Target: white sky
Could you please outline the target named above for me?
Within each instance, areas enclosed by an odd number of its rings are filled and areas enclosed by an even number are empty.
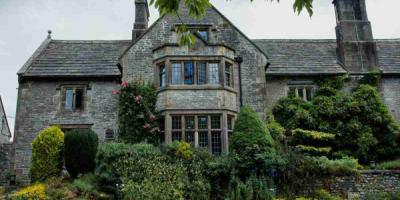
[[[11,128],[13,131],[16,105],[18,81],[16,73],[22,66],[46,37],[49,29],[53,30],[53,39],[105,39],[130,39],[134,16],[134,0],[0,0],[0,91]],[[211,0],[215,6],[249,37],[254,39],[261,38],[335,38],[334,28],[335,24],[334,8],[330,0],[314,0],[314,15],[311,19],[305,12],[299,16],[293,12],[292,6],[293,0],[283,0],[279,3],[272,3],[268,0],[256,0],[252,3],[248,0]],[[400,0],[366,0],[368,13],[372,26],[375,38],[400,38]],[[151,7],[151,23],[157,19],[158,15],[155,9]]]

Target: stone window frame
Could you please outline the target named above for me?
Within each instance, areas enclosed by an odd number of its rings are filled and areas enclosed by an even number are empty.
[[[192,145],[199,146],[199,140],[195,139],[199,132],[208,132],[208,144],[207,149],[214,153],[213,151],[213,141],[212,137],[214,133],[219,132],[220,134],[220,150],[222,150],[222,133],[223,129],[222,120],[222,114],[172,114],[171,116],[172,122],[172,127],[171,131],[172,137],[172,141],[178,140],[187,142]],[[207,116],[207,129],[199,128],[199,117],[204,117],[202,116]],[[215,117],[219,118],[219,128],[212,127],[212,118]],[[194,119],[194,128],[186,128],[188,127],[186,122],[189,117]],[[180,128],[174,128],[174,119],[180,119]],[[187,134],[192,133],[194,137],[193,140],[195,141],[188,141]],[[216,153],[220,154],[222,151]]]
[[[221,144],[221,154],[227,154],[229,151],[229,138],[228,134],[234,130],[229,130],[228,131],[227,122],[227,117],[230,116],[232,117],[232,129],[233,129],[234,123],[237,118],[237,112],[233,110],[222,110],[218,109],[204,110],[176,110],[174,109],[163,111],[161,115],[164,117],[165,123],[165,128],[164,139],[166,145],[174,141],[172,140],[174,129],[172,129],[172,116],[195,116],[195,128],[194,132],[195,136],[195,147],[200,147],[200,136],[201,132],[207,132],[207,147],[204,148],[211,152],[212,152],[212,136],[210,132],[215,130],[220,132]],[[214,116],[216,115],[220,116],[220,129],[211,129],[211,120],[208,116]],[[203,128],[199,127],[199,120],[200,116],[207,116],[207,127]],[[186,139],[182,132],[183,130],[177,130],[179,133],[179,137],[182,140]],[[182,128],[184,125],[182,123]],[[179,119],[183,120],[182,118]]]
[[[234,65],[234,61],[225,57],[217,56],[172,56],[170,57],[165,57],[156,61],[154,65],[155,74],[154,78],[157,85],[159,89],[168,88],[184,88],[186,89],[191,87],[194,89],[203,87],[216,86],[229,89],[234,91],[234,80],[235,76]],[[218,63],[218,76],[219,84],[209,84],[209,75],[210,63]],[[193,62],[193,84],[184,84],[185,79],[184,64],[186,62]],[[174,63],[180,63],[181,69],[181,84],[172,84],[172,68]],[[206,63],[206,72],[205,76],[206,82],[205,84],[199,84],[198,75],[199,74],[198,67],[198,63]],[[166,84],[160,88],[160,66],[164,64],[166,71]],[[231,82],[230,86],[225,85],[225,64],[230,64],[230,68]]]
[[[75,113],[84,112],[86,109],[87,91],[89,88],[87,84],[66,84],[60,86],[61,97],[60,102],[60,110],[64,113]],[[72,110],[67,110],[65,106],[66,102],[66,93],[67,89],[71,89],[74,91],[73,102],[75,104],[76,104],[76,96],[75,94],[77,90],[82,90],[82,97],[81,108],[77,109],[75,107],[76,105],[72,105]]]
[[[223,70],[224,76],[223,75],[224,79],[224,84],[226,87],[230,87],[233,88],[234,86],[234,75],[233,64],[229,62],[225,62],[224,65],[224,72]],[[228,74],[226,70],[227,68],[227,64],[229,67],[229,71]],[[229,76],[229,84],[227,84],[227,76]]]
[[[305,101],[310,101],[314,98],[314,94],[316,89],[316,85],[311,81],[292,81],[291,83],[290,81],[287,87],[287,93],[288,97],[293,91],[295,96],[296,97],[301,98]]]

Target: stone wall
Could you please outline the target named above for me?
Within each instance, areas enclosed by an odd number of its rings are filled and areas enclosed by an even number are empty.
[[[88,80],[84,81],[24,81],[19,86],[15,133],[15,171],[17,178],[24,184],[29,182],[29,167],[31,156],[31,143],[38,133],[43,129],[50,125],[57,125],[73,127],[83,125],[88,126],[99,135],[99,140],[102,141],[105,139],[105,132],[108,128],[117,132],[117,125],[118,105],[117,96],[112,95],[112,90],[118,88],[118,83],[111,81],[95,81]],[[84,99],[84,107],[83,111],[75,112],[62,112],[62,89],[63,85],[72,85],[86,85],[86,93]]]
[[[329,183],[325,183],[323,187],[331,191],[332,193],[340,195],[345,199],[363,199],[367,193],[390,192],[395,192],[400,191],[400,170],[360,170],[357,175],[336,177],[332,179]]]
[[[0,144],[0,186],[3,186],[8,185],[7,175],[8,173],[12,173],[11,170],[12,163],[11,161],[13,160],[12,155],[13,155],[12,150],[12,144]]]
[[[396,77],[393,77],[383,76],[381,82],[381,94],[385,103],[387,106],[389,111],[392,115],[393,117],[399,121],[400,121],[400,91],[400,78]]]

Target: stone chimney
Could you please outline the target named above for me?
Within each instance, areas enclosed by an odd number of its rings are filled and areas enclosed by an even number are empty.
[[[368,20],[366,8],[365,0],[334,0],[333,3],[335,7],[337,22],[336,30],[337,42],[337,53],[339,61],[350,74],[362,74],[367,73],[370,71],[379,71],[376,44],[373,39],[371,24]]]
[[[132,41],[136,41],[137,37],[138,38],[147,30],[148,26],[149,16],[149,12],[147,0],[135,0],[135,21],[132,33]]]

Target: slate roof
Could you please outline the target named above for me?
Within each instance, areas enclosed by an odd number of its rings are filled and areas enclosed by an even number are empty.
[[[67,77],[72,76],[76,77],[83,76],[87,77],[94,76],[120,76],[121,73],[117,66],[119,57],[126,48],[131,44],[131,40],[94,41],[74,40],[55,40],[48,39],[37,51],[21,70],[17,73],[24,77]]]
[[[378,59],[379,59],[380,68],[384,74],[396,74],[400,73],[400,39],[389,39],[385,40],[376,40],[377,42]]]
[[[269,57],[270,66],[268,68],[266,73],[269,75],[304,75],[327,74],[339,74],[346,73],[345,69],[340,65],[338,63],[336,52],[336,40],[331,39],[311,40],[281,39],[260,39],[258,40],[253,40]],[[382,73],[387,74],[400,74],[400,39],[376,39],[379,64]]]
[[[270,64],[266,72],[268,75],[305,75],[328,74],[342,74],[347,72],[338,64],[336,54],[336,40],[294,40],[290,39],[286,40],[284,39],[280,40],[274,39],[262,39],[260,40],[252,40],[268,55]]]

